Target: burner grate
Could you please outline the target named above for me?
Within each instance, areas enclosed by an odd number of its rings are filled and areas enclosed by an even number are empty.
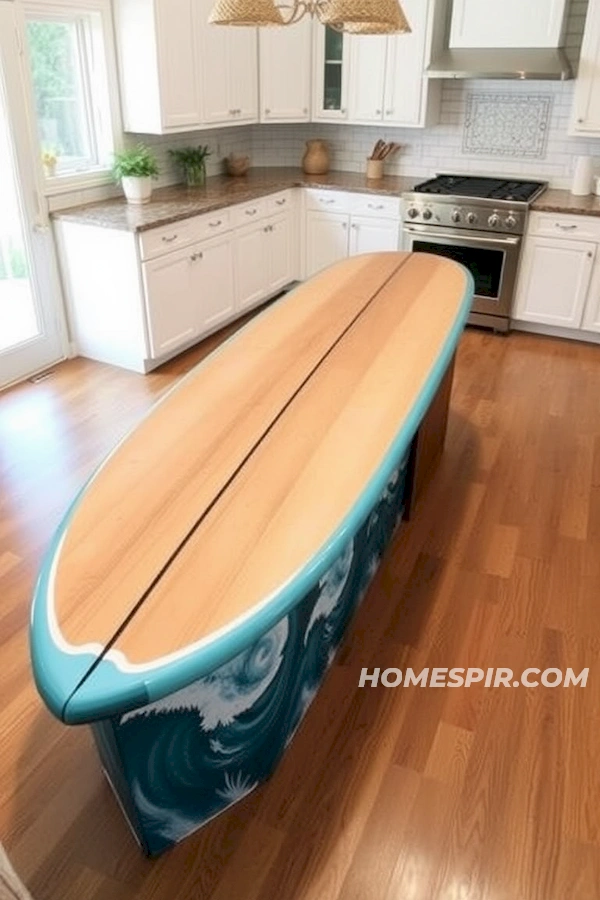
[[[484,199],[492,199],[527,203],[543,185],[541,182],[533,182],[490,178],[488,177],[441,175],[416,186],[413,191],[420,193]]]

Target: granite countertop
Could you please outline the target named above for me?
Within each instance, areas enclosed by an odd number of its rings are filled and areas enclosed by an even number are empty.
[[[377,181],[368,181],[364,174],[334,171],[322,176],[309,176],[296,168],[254,168],[243,177],[215,176],[207,179],[205,187],[189,189],[183,184],[154,190],[150,203],[138,207],[127,204],[123,197],[75,207],[53,213],[54,219],[120,230],[140,232],[234,204],[248,202],[278,191],[301,186],[394,196],[400,196],[403,192],[411,190],[420,179],[394,176],[387,176]]]
[[[561,190],[548,188],[532,205],[531,209],[535,211],[563,214],[575,214],[595,216],[600,217],[600,197],[593,194],[585,196],[577,196],[572,194],[567,190]]]

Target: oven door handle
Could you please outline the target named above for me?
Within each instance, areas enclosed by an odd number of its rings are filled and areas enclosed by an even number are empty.
[[[418,227],[409,225],[405,225],[404,230],[408,233],[436,243],[440,243],[440,239],[445,242],[458,243],[463,244],[467,242],[472,245],[483,244],[495,245],[496,247],[518,246],[521,241],[521,236],[486,237],[462,230],[458,230],[451,232],[433,231],[427,228],[423,230]]]

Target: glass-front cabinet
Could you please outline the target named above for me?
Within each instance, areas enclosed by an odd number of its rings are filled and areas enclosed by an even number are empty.
[[[315,68],[313,81],[315,94],[313,102],[314,114],[313,118],[318,120],[347,119],[347,108],[349,61],[349,36],[323,25],[315,25],[315,49],[314,58]]]

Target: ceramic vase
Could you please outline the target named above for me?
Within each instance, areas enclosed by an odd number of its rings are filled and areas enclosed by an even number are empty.
[[[326,174],[329,169],[329,149],[326,141],[314,139],[306,142],[306,149],[302,161],[302,166],[304,173],[312,175],[319,175]]]

